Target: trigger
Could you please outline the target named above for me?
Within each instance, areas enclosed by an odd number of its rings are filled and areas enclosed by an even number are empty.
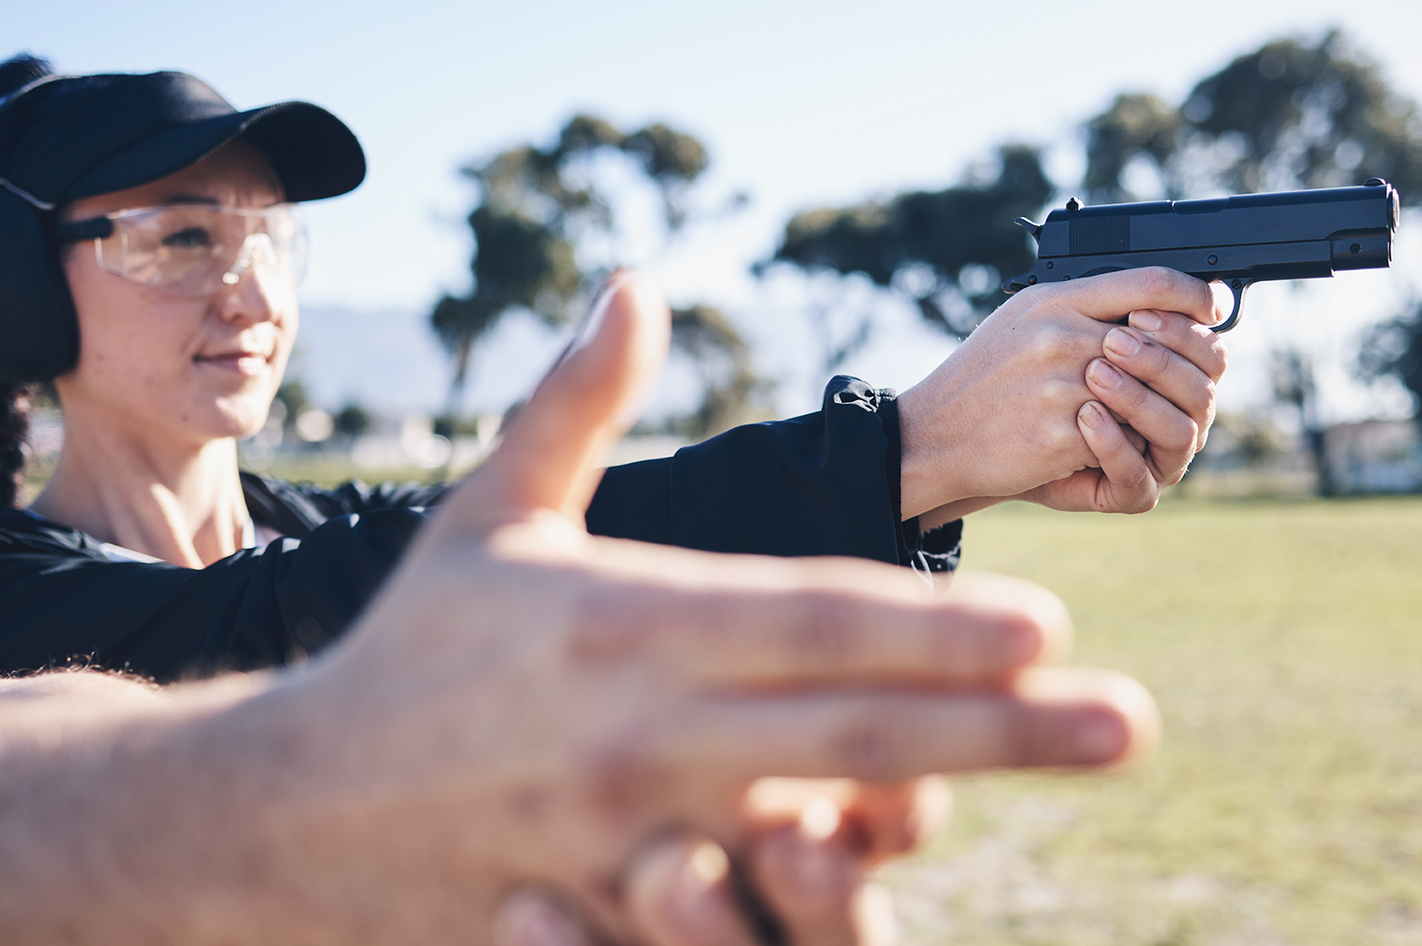
[[[1210,327],[1213,332],[1220,333],[1232,330],[1236,325],[1240,317],[1244,292],[1252,284],[1252,280],[1240,279],[1233,279],[1227,284],[1234,297],[1233,310],[1228,318],[1219,325]]]
[[[1042,226],[1037,224],[1026,217],[1017,217],[1014,222],[1018,225],[1022,227],[1039,243]]]

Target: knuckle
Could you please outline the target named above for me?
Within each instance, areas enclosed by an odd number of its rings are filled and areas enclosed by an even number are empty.
[[[1151,266],[1138,270],[1138,278],[1141,283],[1141,291],[1150,298],[1170,294],[1175,288],[1176,273],[1163,267]]]
[[[1159,491],[1153,488],[1147,488],[1136,494],[1134,500],[1127,509],[1128,514],[1140,514],[1152,511],[1157,506],[1159,498]]]
[[[1128,514],[1136,514],[1149,511],[1156,506],[1159,496],[1159,485],[1153,475],[1147,470],[1143,468],[1130,474],[1120,483],[1122,499],[1120,503],[1120,510]]]
[[[1154,436],[1153,442],[1157,455],[1163,454],[1170,457],[1188,457],[1194,454],[1199,437],[1199,426],[1191,419],[1180,414],[1178,419],[1163,427],[1159,433]]]
[[[1128,376],[1125,381],[1118,389],[1118,396],[1123,407],[1132,412],[1137,412],[1148,406],[1153,393],[1146,386],[1135,379]]]
[[[1217,381],[1207,376],[1201,387],[1201,395],[1199,407],[1194,413],[1203,415],[1206,419],[1204,426],[1208,427],[1213,419],[1218,393]]]
[[[1036,397],[1043,407],[1049,408],[1054,405],[1068,401],[1075,400],[1075,395],[1079,393],[1079,385],[1055,377],[1042,380],[1037,386],[1035,390]]]
[[[1063,324],[1055,318],[1043,318],[1034,326],[1026,354],[1035,361],[1050,364],[1059,360],[1062,347],[1070,342],[1073,333]]]
[[[880,707],[861,706],[851,713],[831,742],[831,752],[847,776],[874,781],[882,781],[901,776],[904,741],[899,727],[891,714]]]
[[[1212,350],[1215,371],[1209,372],[1213,379],[1219,379],[1226,371],[1229,361],[1228,348],[1217,332],[1212,334]]]
[[[838,595],[822,593],[811,595],[801,601],[795,609],[785,631],[784,642],[790,658],[797,662],[808,662],[819,667],[837,667],[850,661],[862,650],[863,638],[861,623],[856,620],[857,611],[852,601]]]
[[[1172,366],[1174,355],[1170,349],[1156,341],[1142,336],[1142,346],[1141,350],[1142,360],[1140,372],[1148,377],[1155,378],[1165,375]]]
[[[586,751],[581,768],[586,788],[586,806],[592,816],[605,823],[619,823],[631,819],[667,793],[671,779],[669,770],[656,752],[654,735],[648,727],[635,727],[612,736]]]

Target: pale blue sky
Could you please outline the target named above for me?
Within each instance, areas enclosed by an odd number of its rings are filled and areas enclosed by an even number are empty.
[[[1061,142],[1119,91],[1144,89],[1177,99],[1198,79],[1270,38],[1342,25],[1399,88],[1422,100],[1422,5],[1394,0],[1364,5],[1344,23],[1337,1],[1141,3],[1083,0],[1074,3],[784,2],[502,2],[309,3],[268,1],[11,3],[5,14],[6,43],[50,57],[62,72],[184,70],[208,80],[240,108],[300,97],[327,106],[350,124],[367,148],[371,175],[359,192],[312,208],[313,267],[303,294],[309,305],[423,312],[442,290],[464,289],[469,246],[463,222],[472,193],[454,172],[462,162],[530,138],[545,141],[574,110],[593,110],[627,126],[658,118],[699,135],[713,152],[709,191],[744,189],[754,198],[750,209],[661,260],[656,267],[672,295],[726,305],[756,335],[758,314],[780,304],[745,274],[748,263],[773,251],[780,225],[794,209],[888,193],[909,186],[945,186],[1002,141]],[[912,357],[882,355],[878,383],[904,384],[947,350],[936,342],[913,345]]]

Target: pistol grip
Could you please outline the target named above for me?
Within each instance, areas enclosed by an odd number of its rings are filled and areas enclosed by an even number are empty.
[[[1253,284],[1253,280],[1236,278],[1228,281],[1227,285],[1233,295],[1234,301],[1233,310],[1228,318],[1218,325],[1210,327],[1213,332],[1220,333],[1230,331],[1235,327],[1240,317],[1245,290]]]

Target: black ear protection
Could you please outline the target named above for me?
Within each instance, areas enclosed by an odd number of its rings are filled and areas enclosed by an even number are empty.
[[[71,369],[77,361],[79,348],[77,315],[57,250],[51,239],[55,204],[25,189],[25,181],[11,180],[14,153],[0,154],[0,381],[17,382],[47,381]],[[55,78],[48,76],[23,87],[0,104],[0,117],[25,95]]]

